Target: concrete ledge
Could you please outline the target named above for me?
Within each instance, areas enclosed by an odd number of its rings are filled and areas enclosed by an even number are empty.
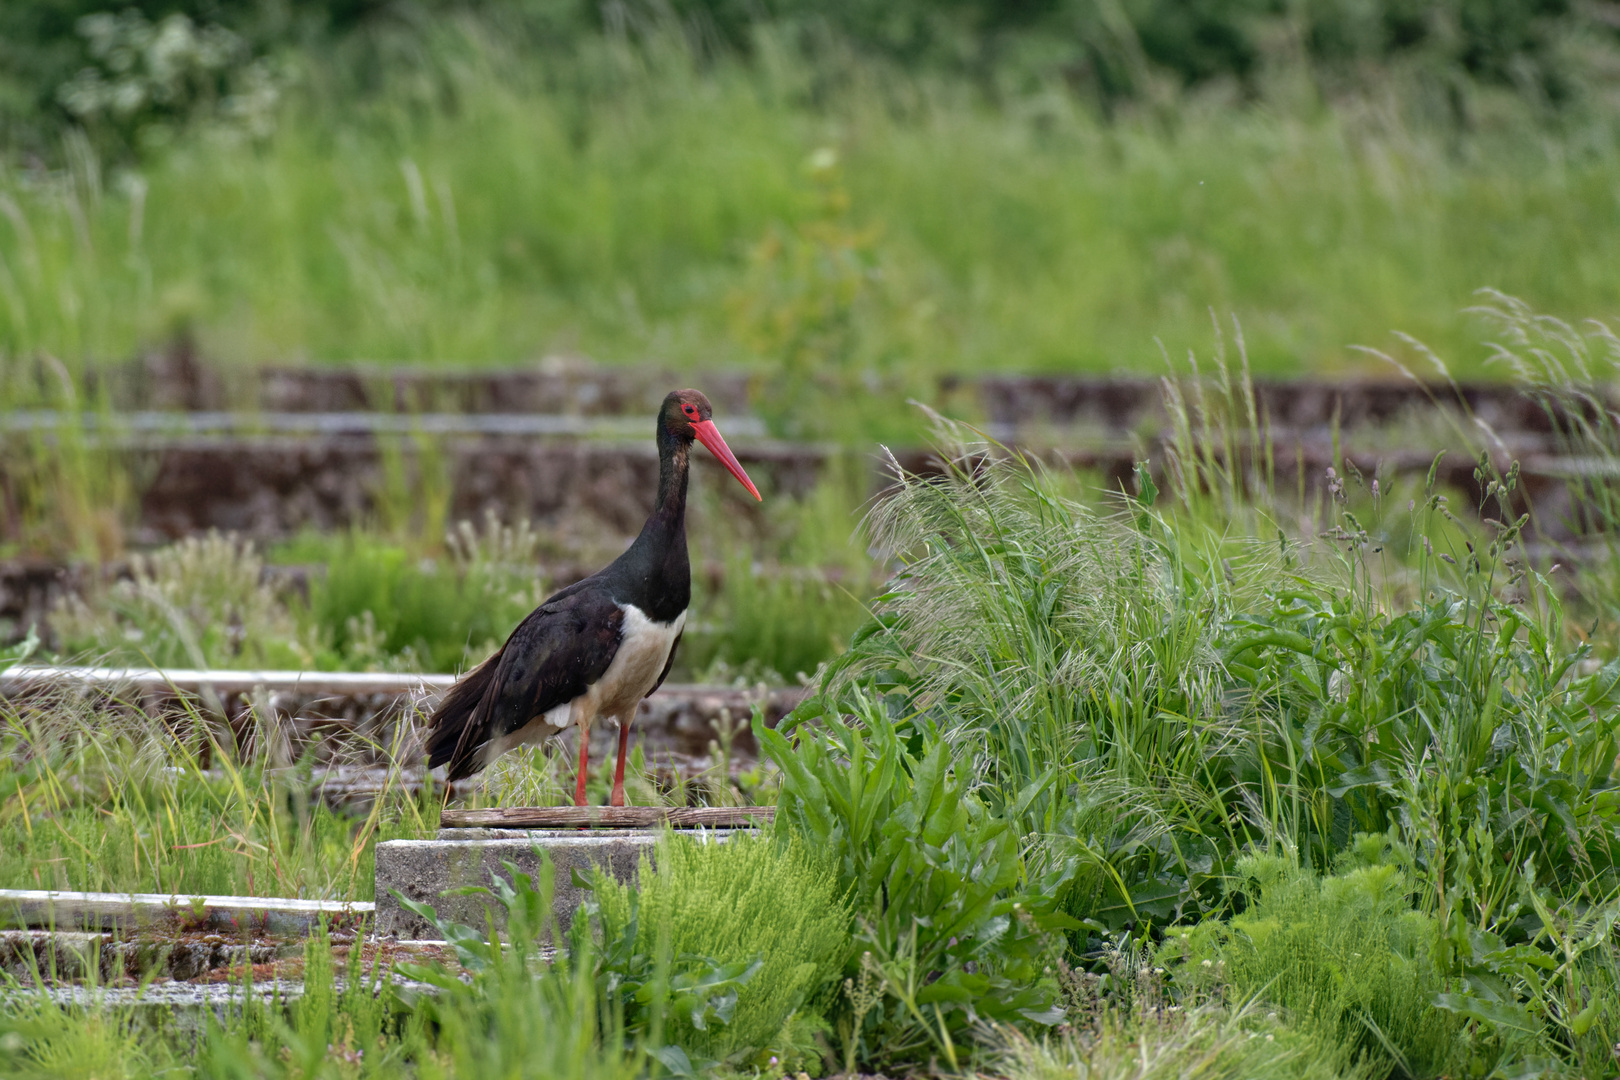
[[[511,861],[522,874],[537,875],[541,859],[535,848],[543,849],[556,867],[553,911],[561,927],[566,928],[586,893],[572,883],[575,870],[587,880],[597,866],[619,881],[631,881],[644,854],[650,858],[660,832],[652,830],[606,832],[473,830],[441,830],[441,840],[391,840],[376,845],[376,933],[416,939],[438,937],[430,923],[404,908],[393,895],[396,890],[406,898],[432,906],[441,917],[481,929],[491,917],[497,929],[505,929],[505,908],[488,897],[443,895],[448,890],[469,886],[491,887],[493,876],[511,877],[502,862]]]
[[[217,934],[175,936],[169,940],[141,938],[125,942],[112,935],[79,931],[17,930],[0,932],[0,971],[25,982],[37,975],[57,984],[94,977],[104,983],[116,979],[156,976],[174,980],[193,980],[217,969],[239,966],[245,963],[262,964],[288,956],[302,955],[303,941],[276,943],[242,943]]]
[[[447,674],[420,674],[259,670],[204,670],[200,669],[34,665],[17,665],[0,672],[0,695],[10,696],[65,686],[88,691],[135,692],[173,697],[209,691],[225,696],[250,694],[260,688],[270,692],[351,698],[365,695],[422,696],[443,694],[458,678]]]
[[[300,977],[256,980],[248,988],[237,982],[163,982],[140,986],[47,985],[43,987],[23,984],[16,988],[0,984],[0,1004],[19,997],[35,1004],[43,998],[65,1008],[114,1013],[122,1020],[133,1023],[138,1034],[159,1030],[187,1037],[191,1046],[198,1046],[207,1033],[210,1016],[216,1026],[237,1015],[249,1000],[265,1006],[280,1005],[283,1009],[304,995],[306,985]],[[384,977],[397,988],[423,997],[438,994],[438,987],[391,974]],[[333,980],[333,990],[342,994],[347,981],[340,977]]]
[[[549,856],[555,868],[553,912],[561,929],[566,929],[586,893],[572,883],[575,870],[586,880],[597,866],[619,882],[631,882],[644,855],[651,861],[657,840],[668,830],[622,830],[614,831],[540,830],[522,831],[478,828],[441,829],[436,840],[397,840],[376,845],[376,934],[403,938],[430,938],[438,936],[431,924],[405,909],[392,893],[396,890],[408,899],[432,906],[444,918],[480,929],[492,918],[497,929],[505,930],[505,910],[498,902],[482,896],[444,896],[445,891],[470,886],[491,887],[493,874],[510,879],[503,862],[511,861],[522,874],[537,875],[540,863],[537,847]],[[681,834],[719,842],[749,829],[679,830]]]
[[[166,983],[188,983],[200,987],[225,983],[240,985],[252,964],[252,983],[304,978],[305,939],[232,940],[218,933],[138,934],[126,939],[119,933],[37,930],[0,931],[0,998],[19,987],[60,987],[81,982],[88,989],[138,989],[137,981],[150,980],[154,986]],[[340,974],[346,971],[358,947],[363,968],[376,974],[401,961],[447,963],[453,972],[457,967],[453,948],[444,941],[394,941],[382,943],[353,934],[336,934],[330,939]],[[396,972],[386,976],[396,981],[407,980]],[[10,976],[18,986],[7,985],[3,976]]]
[[[136,930],[144,927],[239,934],[246,931],[269,936],[303,936],[323,917],[333,929],[350,928],[374,911],[373,903],[353,901],[324,901],[281,898],[104,893],[32,890],[0,890],[0,926],[27,928]]]

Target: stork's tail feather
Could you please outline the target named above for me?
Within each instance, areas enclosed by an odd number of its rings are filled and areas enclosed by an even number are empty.
[[[428,763],[430,768],[448,763],[447,781],[460,780],[477,772],[484,766],[478,752],[489,740],[487,713],[480,706],[493,680],[502,652],[498,651],[483,663],[456,682],[441,701],[430,719],[427,740]]]

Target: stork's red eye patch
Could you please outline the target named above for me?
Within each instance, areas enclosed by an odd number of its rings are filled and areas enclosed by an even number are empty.
[[[683,405],[683,410],[688,417],[695,419],[698,417],[698,411],[694,405],[690,404]]]

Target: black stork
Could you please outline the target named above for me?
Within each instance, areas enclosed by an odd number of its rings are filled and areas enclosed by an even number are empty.
[[[703,443],[757,500],[760,495],[713,423],[711,404],[701,392],[689,389],[668,394],[656,422],[661,474],[655,506],[637,538],[623,554],[603,570],[552,595],[522,621],[499,650],[453,685],[431,718],[427,746],[430,768],[448,763],[447,780],[458,780],[480,771],[500,755],[520,745],[544,743],[570,725],[579,733],[579,754],[576,805],[585,806],[589,725],[599,717],[613,717],[619,724],[618,754],[610,805],[624,806],[623,783],[629,732],[641,700],[657,689],[669,672],[682,632],[690,597],[690,573],[685,524],[690,449],[694,439]]]

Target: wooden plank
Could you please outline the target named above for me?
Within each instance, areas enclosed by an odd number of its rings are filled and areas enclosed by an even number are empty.
[[[667,825],[678,828],[708,827],[715,828],[751,827],[770,823],[774,818],[774,807],[728,807],[706,808],[658,807],[514,807],[473,810],[445,809],[441,815],[440,828],[553,829],[584,827],[617,828],[647,828]]]

